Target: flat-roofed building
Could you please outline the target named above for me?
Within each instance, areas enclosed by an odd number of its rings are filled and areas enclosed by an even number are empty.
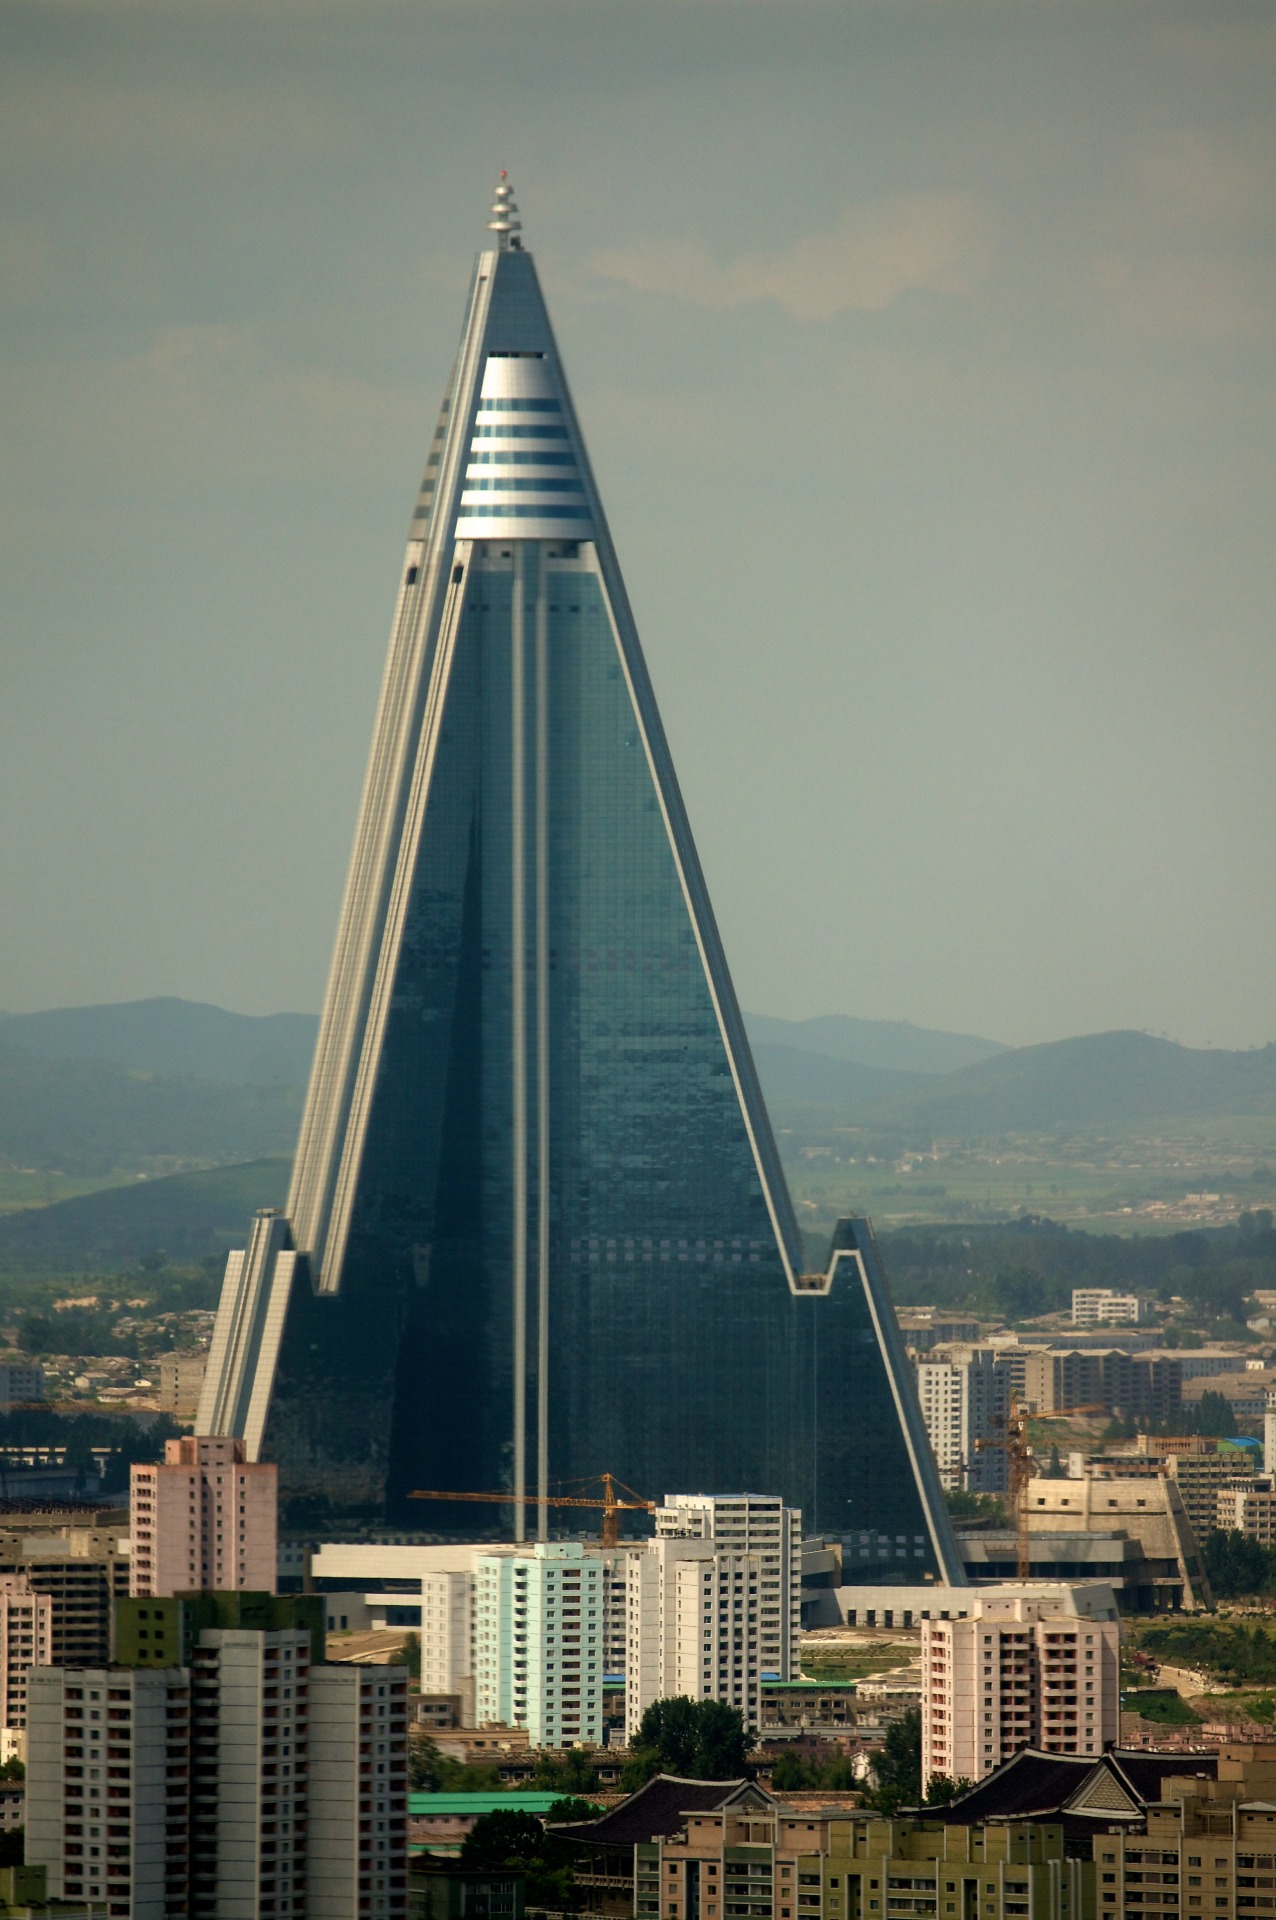
[[[26,1861],[46,1868],[50,1898],[107,1903],[107,1912],[124,1920],[156,1920],[190,1911],[190,1679],[185,1669],[61,1668],[34,1668],[28,1679],[28,1724]]]
[[[134,1465],[131,1470],[131,1553],[130,1592],[135,1596],[167,1596],[198,1589],[228,1593],[237,1589],[273,1591],[277,1574],[277,1468],[272,1464],[248,1464],[242,1442],[235,1439],[186,1437],[165,1442],[165,1462]]]
[[[976,1596],[967,1619],[924,1621],[922,1627],[922,1792],[934,1776],[979,1780],[1024,1746],[1038,1747],[1050,1753],[1096,1755],[1117,1738],[1119,1726],[1119,1629],[1116,1622],[1081,1619],[1054,1610],[1046,1603],[1004,1591],[996,1595]]]
[[[1236,1531],[1265,1546],[1276,1545],[1276,1484],[1270,1476],[1262,1475],[1253,1477],[1242,1485],[1220,1490],[1217,1497],[1216,1526],[1223,1531]]]

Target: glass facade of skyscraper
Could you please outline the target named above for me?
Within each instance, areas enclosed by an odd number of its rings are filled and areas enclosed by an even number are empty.
[[[544,1526],[542,1515],[515,1502],[608,1471],[652,1498],[672,1489],[778,1492],[814,1527],[864,1536],[874,1571],[948,1572],[933,1472],[867,1230],[848,1226],[829,1275],[809,1276],[598,497],[528,255],[505,249],[482,257],[458,365],[414,520],[354,862],[288,1212],[296,1262],[229,1281],[213,1355],[224,1387],[200,1411],[205,1425],[238,1421],[263,1457],[277,1459],[291,1517],[324,1526],[378,1520],[470,1535]],[[409,1500],[412,1491],[510,1491],[511,1509]]]

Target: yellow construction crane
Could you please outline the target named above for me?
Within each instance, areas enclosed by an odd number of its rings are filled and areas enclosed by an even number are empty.
[[[522,1504],[530,1506],[583,1508],[603,1512],[602,1545],[615,1547],[619,1542],[619,1514],[628,1511],[655,1512],[657,1503],[639,1496],[608,1472],[598,1476],[602,1486],[602,1499],[573,1495],[542,1496],[525,1493]],[[516,1505],[516,1497],[511,1490],[484,1492],[453,1492],[429,1490],[413,1490],[407,1496],[412,1499],[492,1503],[506,1505]],[[618,1498],[617,1489],[630,1498]]]

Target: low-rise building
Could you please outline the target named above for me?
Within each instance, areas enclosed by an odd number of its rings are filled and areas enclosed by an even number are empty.
[[[1062,1827],[1018,1821],[987,1827],[946,1826],[932,1817],[885,1819],[837,1803],[837,1796],[775,1796],[752,1782],[690,1782],[661,1776],[596,1822],[556,1829],[577,1847],[586,1884],[621,1884],[632,1857],[633,1912],[643,1920],[728,1920],[735,1914],[761,1920],[865,1920],[875,1915],[953,1915],[968,1920],[1029,1915],[1036,1920],[1093,1920],[1093,1863],[1065,1856]]]
[[[44,1368],[37,1361],[8,1359],[0,1362],[0,1412],[7,1414],[17,1406],[46,1400],[47,1392]]]
[[[1072,1289],[1072,1323],[1080,1327],[1120,1324],[1137,1325],[1142,1317],[1142,1303],[1138,1296],[1102,1287]]]

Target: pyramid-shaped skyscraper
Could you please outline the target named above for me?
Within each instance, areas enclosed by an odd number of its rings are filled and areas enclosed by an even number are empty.
[[[865,1572],[960,1577],[929,1446],[866,1224],[841,1223],[825,1271],[810,1275],[603,510],[530,255],[503,180],[410,532],[341,920],[286,1212],[258,1216],[247,1252],[230,1256],[198,1429],[243,1437],[249,1457],[277,1459],[292,1517],[327,1526],[383,1520],[436,1531],[543,1530],[550,1512],[532,1499],[607,1469],[652,1498],[676,1489],[781,1492],[814,1527],[849,1537]],[[407,1502],[411,1490],[509,1491],[509,1508]]]

